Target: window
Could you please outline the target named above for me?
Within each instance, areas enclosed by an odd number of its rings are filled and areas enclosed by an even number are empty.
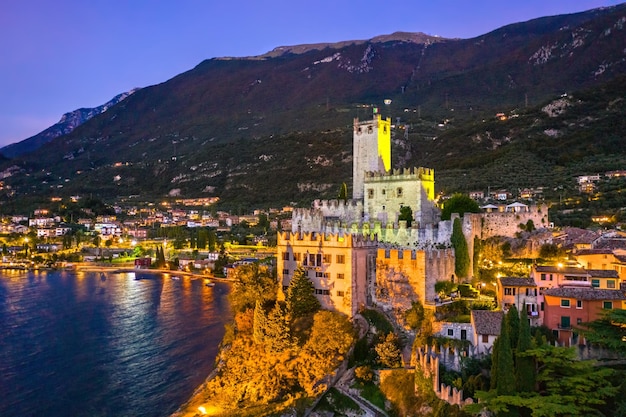
[[[455,336],[454,335],[454,330],[452,329],[447,329],[447,335],[451,337]]]
[[[570,300],[568,299],[561,299],[560,305],[562,306],[560,307],[569,308],[570,306]]]
[[[299,262],[301,259],[301,254],[299,253],[294,253],[294,260]]]
[[[400,187],[398,188],[397,189],[397,197],[402,197],[403,193],[403,189]]]
[[[318,266],[321,266],[322,264],[322,254],[316,254],[316,264],[314,265]]]
[[[576,308],[578,309],[582,309],[583,307],[583,301],[581,300],[576,300]]]
[[[323,262],[326,264],[330,264],[332,261],[332,255],[328,254],[324,254],[323,257]]]
[[[570,318],[569,316],[561,316],[561,319],[559,327],[563,329],[568,329],[571,327]]]
[[[546,275],[547,274],[543,273],[541,275],[541,280],[545,281],[546,279]]]
[[[516,295],[516,289],[511,287],[505,287],[504,290],[504,294],[507,295]]]
[[[320,291],[322,291],[322,295],[330,295],[330,291],[326,289],[322,290]]]
[[[337,296],[342,297],[344,296],[344,291],[337,291]]]
[[[482,337],[482,343],[489,343],[489,335],[485,334],[483,334]]]
[[[282,257],[283,261],[289,261],[290,259],[289,252],[283,252]]]
[[[550,274],[549,279],[551,282],[553,279],[553,274]]]
[[[467,340],[467,330],[463,329],[461,329],[461,340]]]
[[[328,279],[330,279],[330,273],[328,272],[324,272],[323,274],[323,278]]]
[[[578,318],[576,319],[577,325],[583,324],[582,323],[582,318]]]
[[[283,269],[283,276],[288,276],[289,274],[289,269]]]
[[[374,197],[374,190],[372,189],[368,189],[368,198],[370,198],[370,199]]]
[[[591,281],[593,289],[594,288],[599,288],[600,286],[600,280],[598,279],[592,279]]]
[[[341,279],[343,280],[345,276],[344,275],[343,273],[337,273],[337,279]]]
[[[336,255],[336,263],[341,264],[345,264],[345,255]]]
[[[543,302],[541,302],[540,306],[540,310],[543,311],[544,311],[545,303]]]
[[[315,274],[316,278],[319,278],[323,277],[323,273],[321,272],[316,272]]]
[[[607,280],[607,288],[610,289],[615,289],[616,287],[616,285],[615,280]]]
[[[604,301],[603,304],[603,308],[606,309],[611,309],[613,308],[613,304],[612,301]]]
[[[386,190],[384,189],[381,190],[382,195],[385,195],[386,194]]]

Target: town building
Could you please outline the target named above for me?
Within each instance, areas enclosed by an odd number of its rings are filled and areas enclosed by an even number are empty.
[[[351,316],[372,303],[371,297],[375,280],[376,264],[377,240],[355,234],[297,233],[279,232],[277,242],[277,270],[283,297],[296,270],[301,267],[315,286],[315,293],[323,308],[342,312]]]

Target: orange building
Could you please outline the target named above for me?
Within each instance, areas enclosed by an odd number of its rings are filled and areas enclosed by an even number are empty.
[[[626,294],[620,290],[613,290],[607,289],[562,287],[549,289],[544,292],[544,325],[551,329],[561,345],[568,346],[576,344],[583,344],[584,340],[577,335],[576,327],[600,318],[603,311],[607,309],[623,309],[626,305]]]

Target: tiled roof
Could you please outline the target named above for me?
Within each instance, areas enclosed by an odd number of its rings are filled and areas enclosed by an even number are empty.
[[[591,255],[604,254],[611,254],[614,252],[610,249],[584,249],[576,251],[575,256]]]
[[[471,316],[474,327],[477,334],[483,334],[499,336],[503,315],[502,311],[474,310],[471,311]]]
[[[544,266],[536,266],[535,269],[538,272],[543,272],[562,273],[568,275],[587,275],[586,270],[582,268],[570,267],[559,267],[554,265],[550,266]]]
[[[551,296],[584,300],[626,300],[626,294],[620,290],[615,290],[591,288],[574,288],[565,287],[561,288],[552,288],[544,291],[544,295]]]
[[[502,286],[515,286],[519,287],[526,286],[531,286],[535,287],[536,285],[535,281],[531,278],[513,277],[503,277],[499,279]]]
[[[618,254],[614,255],[615,257],[619,262],[626,263],[626,255],[616,255]]]
[[[592,278],[619,278],[618,272],[614,270],[605,270],[589,269],[587,271]]]
[[[608,239],[598,239],[594,244],[594,249],[608,249],[612,250],[621,249],[626,249],[626,238],[610,238]]]

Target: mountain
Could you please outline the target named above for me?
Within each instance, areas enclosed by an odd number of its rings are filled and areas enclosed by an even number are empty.
[[[103,105],[93,108],[82,108],[64,114],[58,123],[31,137],[10,145],[0,148],[0,154],[10,158],[14,158],[24,154],[32,152],[56,138],[70,133],[77,127],[93,117],[106,111],[111,107],[123,100],[138,90],[137,88],[130,91],[119,94]]]
[[[370,118],[374,106],[394,119],[394,166],[421,165],[436,168],[438,188],[447,191],[471,187],[476,178],[472,173],[517,154],[505,151],[520,146],[512,134],[524,131],[525,124],[500,135],[511,122],[534,125],[533,112],[543,121],[542,107],[565,94],[577,97],[578,92],[605,91],[587,102],[593,107],[593,118],[603,120],[610,92],[605,86],[622,83],[626,68],[624,49],[626,4],[576,14],[548,17],[510,25],[472,39],[447,39],[418,34],[398,33],[369,40],[277,48],[258,57],[210,59],[164,83],[142,89],[106,111],[30,153],[0,165],[4,169],[12,167],[12,175],[4,180],[21,200],[88,193],[108,199],[131,195],[153,200],[168,196],[218,196],[233,207],[275,205],[336,196],[342,181],[351,184],[352,118]],[[527,165],[529,157],[542,170],[542,161],[552,155],[534,153],[533,147],[543,141],[567,148],[540,148],[561,155],[572,143],[540,135],[523,147]],[[606,151],[606,147],[593,145],[600,140],[620,143],[623,132],[599,129],[602,136],[580,135],[582,149]],[[506,125],[492,125],[496,113],[519,114]],[[554,168],[575,163],[589,154],[550,162]],[[487,186],[505,185],[505,177],[496,174]],[[623,157],[624,147],[611,150],[612,157]],[[571,135],[577,125],[566,129],[561,126],[553,128]],[[516,168],[518,183],[525,178],[520,166]],[[581,115],[592,109],[572,105]],[[580,130],[589,127],[582,116]]]

